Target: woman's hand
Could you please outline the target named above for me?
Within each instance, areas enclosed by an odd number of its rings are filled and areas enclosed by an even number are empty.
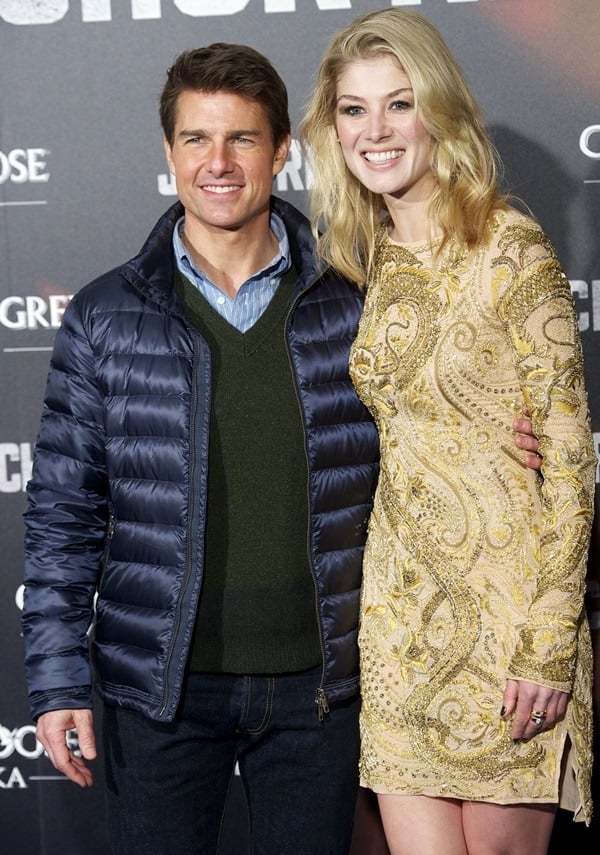
[[[532,431],[532,423],[526,413],[513,421],[513,429],[515,432],[515,436],[514,440],[517,447],[527,452],[525,459],[526,465],[532,469],[541,470],[542,458],[538,453],[539,447],[539,443],[537,438]]]
[[[549,729],[564,717],[569,696],[567,693],[528,681],[508,679],[504,693],[501,714],[502,718],[507,719],[512,718],[511,735],[513,741],[526,740],[530,739],[543,730]]]

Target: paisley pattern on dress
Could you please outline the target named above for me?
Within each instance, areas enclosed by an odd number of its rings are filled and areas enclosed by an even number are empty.
[[[591,815],[591,648],[583,601],[596,465],[583,380],[583,358],[569,285],[550,242],[532,220],[512,210],[496,214],[489,246],[471,253],[451,244],[438,255],[430,244],[391,244],[384,225],[377,236],[375,272],[349,363],[355,388],[376,419],[381,441],[381,470],[365,553],[360,632],[362,695],[361,784],[379,792],[444,796],[501,803],[558,802],[561,765],[566,751],[566,785],[561,789],[562,804],[588,822]],[[526,743],[512,744],[509,722],[499,717],[506,678],[524,679],[572,692],[565,720]],[[512,420],[527,408],[543,455],[543,475],[528,469],[513,439]]]

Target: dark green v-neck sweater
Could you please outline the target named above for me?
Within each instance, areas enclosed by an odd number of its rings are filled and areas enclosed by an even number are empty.
[[[189,318],[210,346],[212,365],[212,406],[210,423],[204,577],[190,663],[191,671],[230,673],[272,673],[297,671],[316,666],[321,660],[314,585],[308,559],[308,473],[303,428],[285,341],[284,328],[295,276],[285,276],[260,320],[243,334],[218,314],[187,279],[177,272],[174,283]]]

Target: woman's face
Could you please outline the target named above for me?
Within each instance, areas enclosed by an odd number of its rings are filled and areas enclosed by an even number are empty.
[[[436,183],[430,166],[431,138],[416,113],[414,96],[410,81],[394,57],[381,55],[375,58],[355,61],[345,67],[337,80],[335,124],[343,155],[348,168],[361,183],[372,192],[408,202],[418,202],[428,200]]]

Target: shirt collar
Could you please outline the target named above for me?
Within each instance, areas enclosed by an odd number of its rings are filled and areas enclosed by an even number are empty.
[[[275,212],[271,211],[270,216],[270,227],[278,241],[278,251],[270,262],[261,270],[252,275],[247,281],[263,278],[267,276],[281,276],[290,268],[290,253],[289,242],[284,222]],[[183,242],[183,230],[185,218],[183,215],[176,223],[173,233],[173,249],[180,269],[188,271],[196,277],[206,280],[207,278],[203,271],[196,266],[187,251]]]

